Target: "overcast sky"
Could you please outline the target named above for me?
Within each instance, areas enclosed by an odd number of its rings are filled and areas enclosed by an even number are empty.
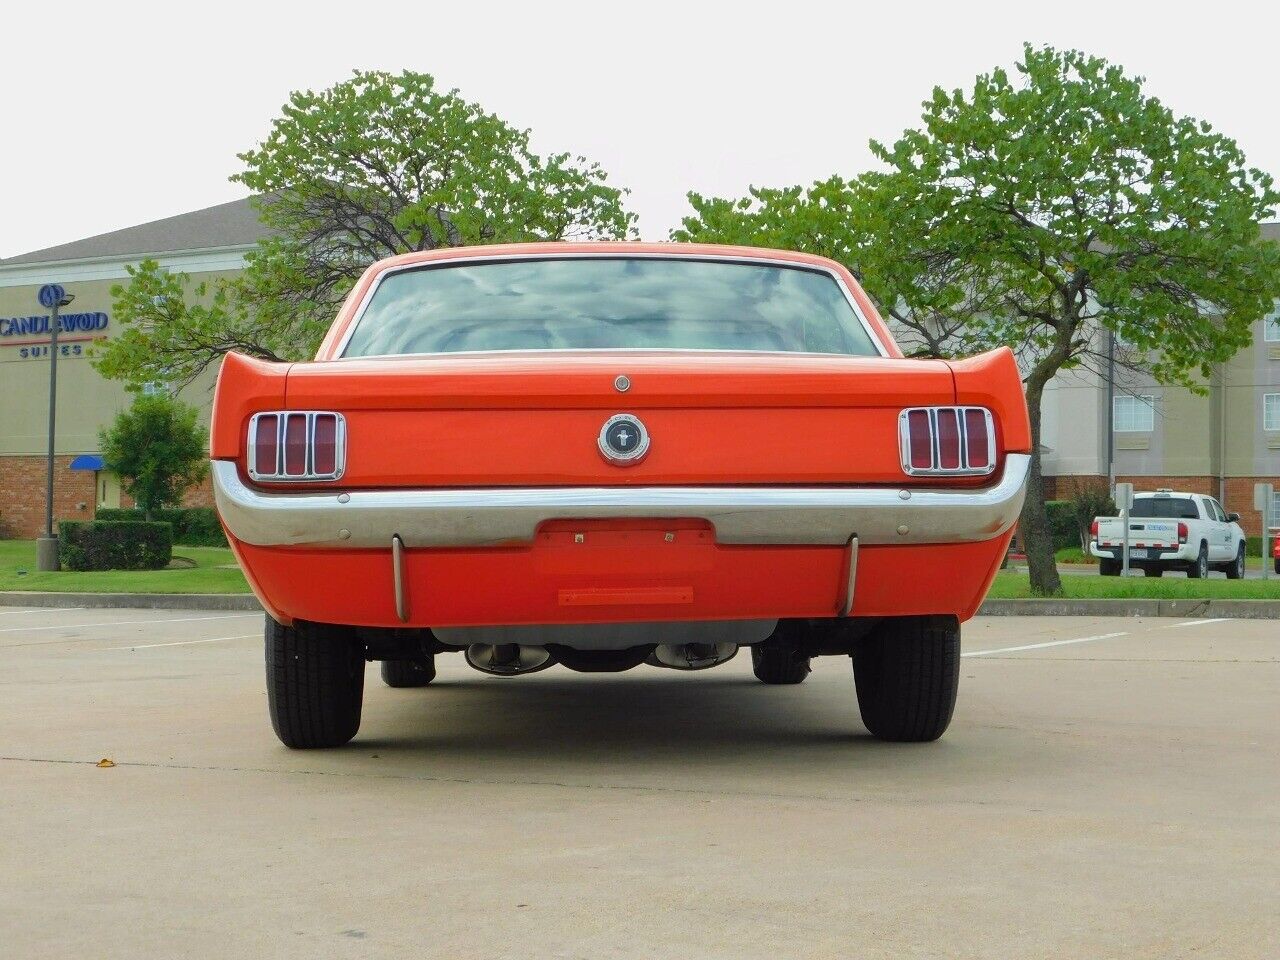
[[[686,211],[686,191],[738,196],[750,184],[781,185],[858,172],[871,164],[867,138],[890,139],[918,120],[921,102],[935,84],[968,86],[975,74],[1016,61],[1023,41],[1084,48],[1147,78],[1147,89],[1176,111],[1202,118],[1239,141],[1253,165],[1280,175],[1280,4],[1217,2],[1210,4],[969,2],[876,4],[861,12],[851,3],[662,3],[450,2],[218,2],[201,4],[41,3],[7,4],[0,117],[0,258],[231,200],[245,192],[226,178],[238,169],[237,153],[261,140],[291,89],[328,87],[355,68],[424,71],[516,125],[532,129],[536,149],[578,152],[603,164],[614,184],[629,187],[644,239],[663,239]]]

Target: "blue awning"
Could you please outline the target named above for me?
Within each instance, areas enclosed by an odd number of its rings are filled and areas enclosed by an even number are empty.
[[[70,469],[76,470],[99,471],[103,469],[103,459],[101,455],[88,454],[76,456],[70,463]]]

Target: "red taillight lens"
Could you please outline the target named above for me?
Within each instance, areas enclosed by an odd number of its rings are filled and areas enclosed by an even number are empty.
[[[258,416],[255,423],[254,435],[251,439],[254,454],[253,471],[258,474],[277,474],[280,470],[278,459],[279,448],[278,437],[278,417],[272,414]]]
[[[341,414],[326,412],[275,411],[257,414],[251,419],[248,433],[249,473],[252,479],[272,481],[294,480],[298,481],[335,480],[341,478],[345,462],[345,421]]]
[[[1091,522],[1090,529],[1090,534],[1092,538],[1096,540],[1098,538],[1099,530],[1099,521],[1095,519]]]
[[[983,475],[992,473],[996,465],[994,422],[988,409],[975,407],[923,407],[904,410],[899,419],[903,470],[909,474],[940,474]]]
[[[961,446],[958,413],[955,409],[941,408],[936,411],[936,425],[938,442],[939,462],[939,469],[951,471],[961,469]]]
[[[291,414],[287,416],[284,434],[284,472],[286,476],[301,477],[307,473],[307,418],[305,414]]]
[[[918,409],[909,412],[907,416],[909,439],[909,463],[912,468],[918,470],[927,470],[933,467],[932,434],[928,410]]]
[[[1187,524],[1183,522],[1178,522],[1178,534],[1179,544],[1185,544],[1187,541],[1189,533],[1189,529]]]
[[[988,468],[992,463],[990,436],[988,430],[988,417],[985,411],[977,409],[966,409],[964,413],[967,465],[974,470]]]
[[[318,476],[331,475],[337,472],[337,417],[332,414],[317,414],[314,421],[312,450],[313,462],[312,472]]]

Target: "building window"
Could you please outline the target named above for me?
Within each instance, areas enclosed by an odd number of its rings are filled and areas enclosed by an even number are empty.
[[[1263,320],[1264,336],[1264,340],[1270,342],[1280,342],[1280,301],[1277,301],[1274,308]]]
[[[1114,397],[1113,423],[1115,432],[1151,432],[1154,427],[1154,396],[1118,396]]]
[[[1269,393],[1263,395],[1263,429],[1267,431],[1280,431],[1280,393]]]
[[[168,391],[165,384],[153,381],[142,384],[142,394],[146,396],[167,395]]]

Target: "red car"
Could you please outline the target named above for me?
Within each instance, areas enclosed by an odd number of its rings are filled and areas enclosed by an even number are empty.
[[[946,730],[955,703],[961,622],[974,615],[1000,565],[1022,502],[1030,458],[1029,424],[1017,366],[1007,348],[959,362],[905,359],[868,298],[844,266],[818,257],[763,249],[666,244],[602,243],[459,248],[398,257],[371,266],[343,306],[313,363],[267,363],[229,354],[219,375],[211,434],[215,499],[231,545],[266,612],[267,681],[273,726],[288,747],[334,747],[354,737],[360,721],[365,663],[376,659],[391,686],[422,686],[433,680],[435,656],[460,651],[478,671],[510,677],[555,666],[581,671],[621,671],[644,664],[686,670],[715,667],[748,646],[756,677],[768,684],[800,684],[814,656],[851,656],[861,714],[872,735],[889,740],[932,740]]]

